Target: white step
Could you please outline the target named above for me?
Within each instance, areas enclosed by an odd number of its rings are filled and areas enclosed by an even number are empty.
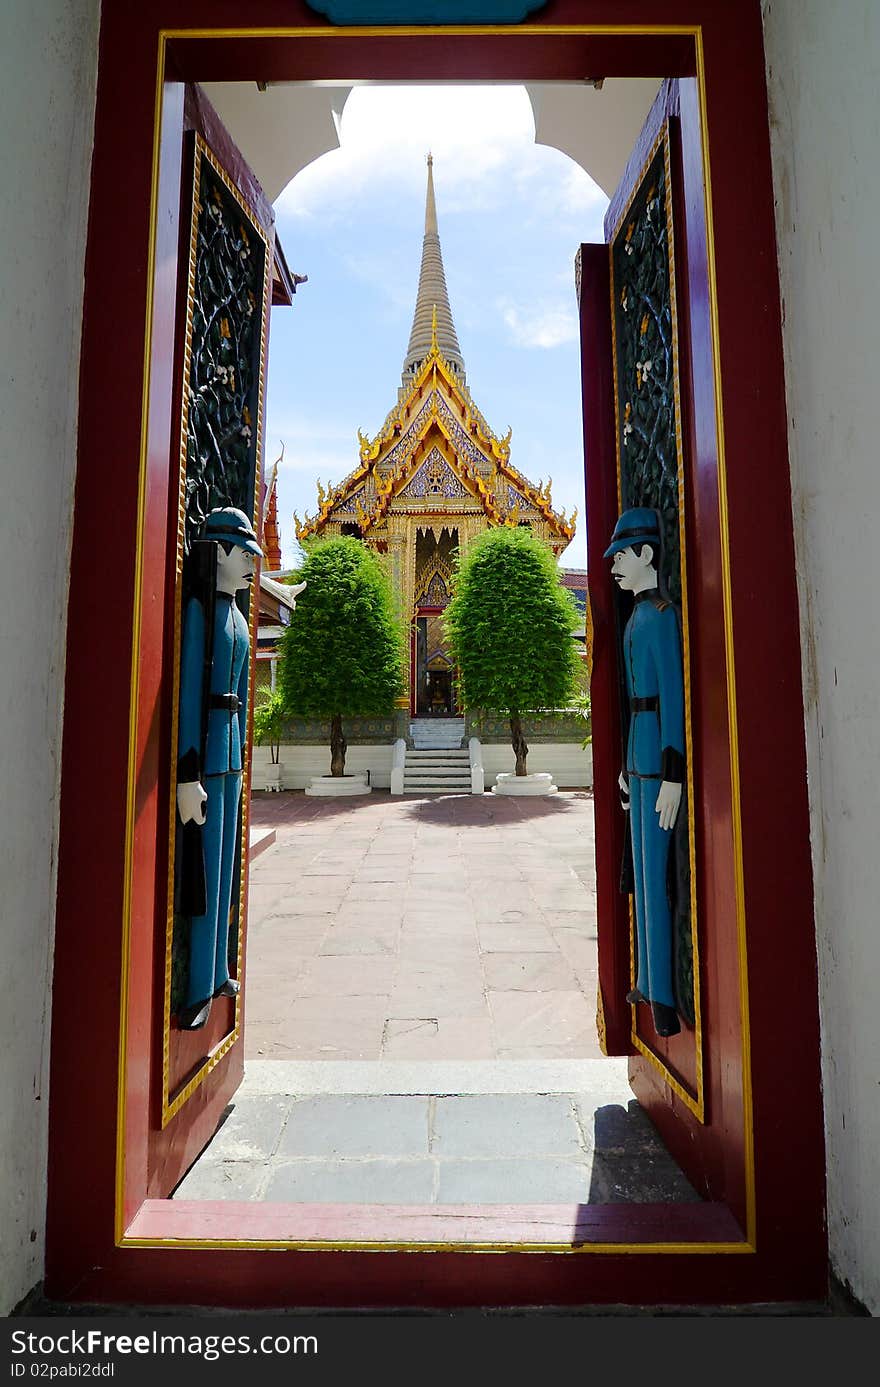
[[[464,719],[444,720],[416,719],[411,722],[411,733],[415,749],[407,749],[404,770],[404,792],[412,794],[468,794],[471,790],[470,761],[469,751],[461,746],[464,734]]]
[[[410,726],[414,729],[424,727],[459,727],[463,732],[464,726],[464,718],[444,717],[424,717],[420,718],[412,718]]]
[[[470,775],[455,775],[425,774],[421,775],[405,774],[404,780],[405,784],[455,784],[470,785]]]
[[[416,733],[411,737],[414,747],[435,748],[460,748],[463,738],[462,734],[448,735],[443,735],[424,733],[425,734]]]
[[[469,774],[470,768],[468,760],[451,762],[439,759],[413,760],[407,758],[404,769],[407,774],[415,773],[424,775],[439,772],[458,774]]]
[[[470,783],[424,783],[420,782],[414,783],[404,780],[404,794],[428,794],[467,795],[471,793]]]
[[[410,735],[416,750],[460,750],[464,734],[464,719],[413,719],[410,725]]]
[[[428,749],[419,747],[412,752],[407,752],[407,764],[418,762],[419,766],[430,766],[434,761],[438,761],[446,766],[466,766],[471,758],[468,753],[455,747],[447,750]]]
[[[417,775],[423,779],[427,778],[446,779],[452,775],[459,777],[471,778],[471,767],[467,766],[413,766],[410,760],[404,767],[404,774],[407,778]]]

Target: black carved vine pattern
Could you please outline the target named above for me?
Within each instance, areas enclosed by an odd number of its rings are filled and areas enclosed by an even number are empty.
[[[190,556],[207,514],[217,506],[234,506],[253,516],[256,480],[266,261],[266,246],[259,232],[203,151],[198,163],[197,199],[192,214],[195,221],[195,258],[191,303],[191,342],[185,388],[186,465],[184,483],[184,569],[180,600],[182,611],[194,584],[194,561]],[[171,1014],[183,1005],[189,962],[189,920],[175,913],[172,945]],[[230,969],[235,976],[238,947],[238,879],[234,884],[229,939]],[[247,618],[249,603],[246,596],[236,598]]]
[[[617,371],[619,449],[623,509],[645,505],[659,510],[663,521],[663,573],[669,597],[678,605],[681,601],[678,453],[676,431],[670,256],[667,229],[667,181],[662,143],[646,172],[612,247]]]
[[[236,506],[252,514],[256,463],[266,245],[206,156],[201,158],[199,175],[191,349],[187,389],[187,416],[184,553],[188,554],[209,511],[218,506]]]
[[[680,610],[683,582],[679,525],[679,453],[677,437],[674,342],[672,249],[669,243],[669,190],[666,170],[665,143],[661,142],[648,166],[612,244],[613,298],[616,357],[617,418],[622,509],[645,506],[658,510],[662,523],[661,587]],[[689,1023],[694,1024],[694,966],[690,895],[690,856],[687,823],[688,805],[684,798],[676,828],[670,870],[675,874],[674,969],[678,1011]]]

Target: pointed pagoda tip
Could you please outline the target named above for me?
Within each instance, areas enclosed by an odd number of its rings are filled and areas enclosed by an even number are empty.
[[[451,364],[464,385],[465,381],[464,364],[453,321],[443,267],[439,238],[432,169],[433,159],[429,152],[427,159],[427,179],[425,213],[425,232],[415,308],[409,342],[402,373],[402,388],[408,389],[413,375],[433,350]]]
[[[425,222],[425,234],[438,234],[438,228],[433,179],[433,155],[429,152],[427,156],[427,180]]]

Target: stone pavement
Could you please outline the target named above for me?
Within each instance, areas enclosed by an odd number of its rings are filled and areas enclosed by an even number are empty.
[[[253,795],[251,825],[274,827],[277,842],[253,861],[250,879],[245,1058],[298,1060],[519,1060],[599,1057],[596,1030],[596,931],[592,794],[566,791],[546,800],[467,796],[393,797],[382,792],[334,803],[296,793]]]
[[[253,797],[251,827],[274,827],[277,841],[251,863],[243,1083],[215,1137],[174,1193],[180,1198],[349,1203],[438,1204],[649,1202],[697,1199],[627,1087],[627,1060],[600,1058],[595,1025],[597,970],[592,795],[566,791],[545,801],[466,796],[393,798],[382,792],[336,803],[295,793]]]
[[[555,1204],[692,1201],[699,1198],[666,1151],[652,1125],[625,1087],[625,1062],[604,1060],[567,1064],[568,1078],[581,1084],[583,1092],[526,1092],[525,1084],[546,1082],[525,1064],[488,1066],[448,1065],[445,1085],[431,1064],[342,1066],[354,1088],[373,1070],[376,1082],[399,1092],[333,1093],[283,1091],[319,1082],[322,1065],[252,1062],[218,1133],[175,1192],[177,1198],[385,1204]],[[459,1092],[454,1090],[510,1079],[517,1069],[524,1089],[518,1092]],[[441,1092],[408,1092],[432,1081]]]

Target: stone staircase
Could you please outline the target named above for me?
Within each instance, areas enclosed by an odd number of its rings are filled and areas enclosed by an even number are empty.
[[[407,749],[404,770],[404,794],[432,793],[453,794],[470,794],[471,782],[469,752],[462,745],[464,734],[464,720],[451,718],[426,718],[412,720],[410,730],[413,747]]]

